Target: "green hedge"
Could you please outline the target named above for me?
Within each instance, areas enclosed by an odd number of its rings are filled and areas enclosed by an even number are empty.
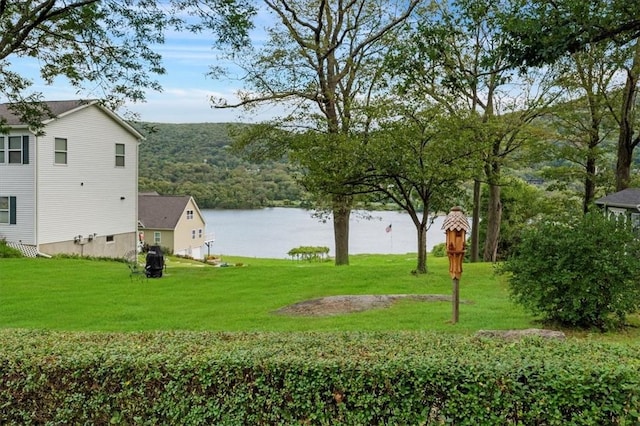
[[[328,247],[322,246],[300,246],[302,247],[293,248],[287,253],[290,257],[295,258],[298,260],[305,260],[309,261],[316,260],[325,260],[327,257],[330,250]]]
[[[174,332],[121,334],[44,332],[17,330],[0,330],[0,424],[169,424],[264,425],[277,424],[346,425],[407,424],[504,425],[636,425],[640,420],[640,344],[624,345],[530,339],[516,342],[424,333],[200,333]]]

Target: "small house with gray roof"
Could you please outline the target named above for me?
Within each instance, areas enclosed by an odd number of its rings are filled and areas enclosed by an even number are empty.
[[[618,217],[625,217],[629,219],[635,227],[640,227],[640,188],[628,188],[621,191],[610,194],[595,201],[595,204],[601,207],[608,215]]]
[[[30,255],[67,253],[88,256],[120,257],[136,248],[138,177],[138,145],[144,138],[135,128],[96,100],[66,100],[44,102],[50,113],[40,117],[41,128],[35,131],[17,115],[10,104],[0,104],[0,238]]]
[[[165,196],[154,193],[141,193],[138,197],[138,228],[140,244],[158,245],[174,254],[188,256],[196,259],[203,258],[202,248],[205,243],[205,229],[206,223],[194,199],[190,196]]]

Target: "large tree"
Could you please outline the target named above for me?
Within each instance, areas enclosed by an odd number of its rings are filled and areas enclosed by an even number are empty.
[[[217,34],[217,42],[239,46],[246,38],[253,12],[252,5],[244,0],[172,0],[168,1],[144,0],[75,0],[70,1],[40,0],[10,1],[0,0],[0,97],[12,103],[13,110],[36,129],[40,124],[42,116],[51,114],[41,102],[42,94],[31,88],[32,81],[15,70],[15,66],[28,58],[36,58],[43,81],[52,85],[58,76],[65,78],[82,96],[100,99],[116,110],[124,100],[144,101],[146,89],[161,90],[155,76],[164,73],[161,55],[152,48],[163,42],[166,30],[173,29],[197,32],[207,30]]]
[[[392,64],[397,70],[401,86],[408,96],[424,98],[441,104],[454,114],[470,116],[469,125],[475,128],[474,143],[483,148],[483,173],[476,176],[472,233],[472,255],[478,254],[480,206],[480,183],[484,182],[489,186],[487,208],[484,224],[487,228],[483,254],[484,261],[495,261],[497,257],[502,207],[501,194],[503,169],[505,162],[529,140],[526,130],[549,100],[549,87],[544,76],[531,71],[525,74],[519,72],[507,59],[504,52],[509,41],[499,25],[503,4],[487,0],[459,0],[454,2],[435,3],[425,11],[418,31],[400,48]]]
[[[366,106],[371,94],[376,91],[387,39],[395,37],[420,0],[401,1],[397,0],[337,0],[327,1],[305,0],[298,1],[280,0],[264,0],[263,4],[277,22],[267,29],[267,39],[259,49],[234,56],[245,73],[244,80],[247,90],[240,93],[241,101],[233,104],[216,102],[217,107],[253,107],[266,104],[287,104],[293,109],[279,121],[275,119],[272,126],[282,128],[293,125],[300,138],[288,145],[294,159],[306,175],[307,188],[314,190],[317,195],[330,197],[334,223],[335,265],[348,265],[349,218],[352,206],[352,198],[348,187],[341,191],[346,173],[345,149],[357,146],[357,140],[365,138],[368,124]],[[265,142],[269,133],[263,133],[260,142]]]
[[[445,212],[465,199],[465,190],[462,183],[472,178],[480,163],[474,149],[478,149],[478,145],[470,144],[471,129],[466,128],[457,117],[451,115],[439,105],[413,105],[405,100],[397,100],[397,106],[390,105],[390,96],[382,109],[394,115],[381,119],[365,145],[361,147],[353,160],[360,166],[349,183],[350,187],[365,193],[376,194],[384,201],[389,200],[408,213],[416,229],[417,241],[417,264],[414,273],[427,273],[427,232],[437,214]]]
[[[548,137],[552,142],[540,146],[545,152],[547,161],[555,161],[555,166],[543,169],[544,175],[569,185],[577,179],[583,181],[581,198],[584,214],[590,209],[595,199],[598,187],[602,187],[606,178],[606,142],[611,142],[615,133],[615,125],[611,95],[615,92],[615,82],[619,69],[619,56],[622,52],[611,45],[592,45],[586,47],[581,51],[559,60],[556,66],[560,73],[555,83],[564,89],[563,101],[554,106],[546,119],[542,121],[551,133]],[[559,165],[559,160],[565,161]]]

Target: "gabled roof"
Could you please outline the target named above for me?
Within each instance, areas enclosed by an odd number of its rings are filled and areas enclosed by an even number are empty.
[[[94,105],[104,112],[126,129],[138,139],[144,139],[143,135],[138,132],[134,127],[130,125],[115,113],[109,109],[101,105],[98,100],[64,100],[60,101],[43,101],[55,118],[50,118],[46,116],[42,117],[42,123],[46,124],[58,118],[60,118],[87,107]],[[27,125],[9,108],[10,104],[3,102],[0,106],[0,118],[6,120],[6,126],[13,127],[26,127]]]
[[[149,195],[139,195],[138,200],[138,217],[140,225],[149,229],[175,229],[179,220],[191,198],[190,196],[171,196]]]
[[[628,188],[618,192],[610,194],[595,201],[595,204],[605,206],[626,208],[627,209],[637,209],[640,205],[640,188]]]

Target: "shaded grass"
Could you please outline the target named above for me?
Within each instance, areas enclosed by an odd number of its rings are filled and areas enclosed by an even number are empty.
[[[388,308],[328,317],[292,317],[275,314],[276,310],[290,304],[324,296],[354,294],[397,294],[402,293],[451,294],[447,258],[429,258],[429,274],[417,277],[409,273],[415,262],[415,256],[409,255],[357,255],[351,257],[351,266],[335,267],[331,262],[313,263],[267,259],[224,258],[230,264],[241,262],[246,266],[219,268],[179,259],[170,259],[167,271],[161,279],[131,280],[125,263],[76,259],[0,259],[0,328],[18,328],[96,331],[199,330],[228,331],[321,331],[436,330],[466,334],[482,329],[513,329],[539,327],[533,318],[509,300],[507,286],[503,279],[495,275],[491,263],[466,264],[460,284],[461,298],[474,303],[460,305],[460,323],[450,324],[452,307],[450,302],[427,302],[403,300]]]

